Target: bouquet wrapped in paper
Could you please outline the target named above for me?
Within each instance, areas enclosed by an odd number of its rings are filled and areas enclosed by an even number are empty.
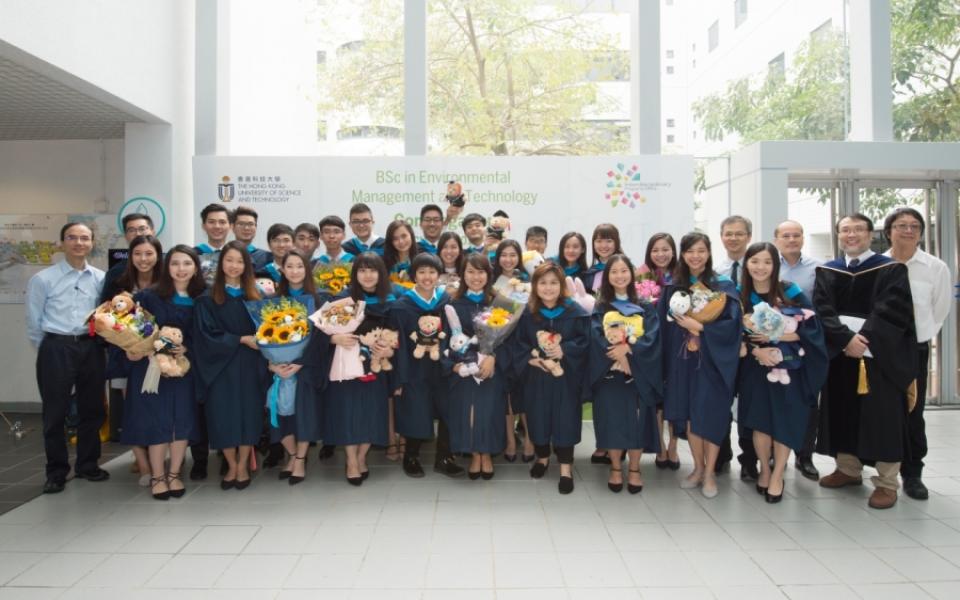
[[[341,293],[351,282],[351,266],[347,263],[337,261],[337,262],[326,263],[319,261],[313,271],[313,276],[316,286],[318,292],[335,296]]]
[[[154,352],[153,344],[159,334],[155,318],[138,304],[129,293],[123,292],[97,307],[87,319],[91,334],[95,333],[111,343],[133,354],[148,355]]]
[[[522,280],[520,277],[510,277],[506,275],[501,275],[494,284],[493,288],[498,297],[508,302],[512,303],[527,304],[531,290],[531,284]]]
[[[288,364],[302,357],[311,332],[308,315],[314,308],[312,297],[305,295],[298,299],[284,298],[269,299],[245,302],[246,309],[257,328],[255,338],[262,355],[271,362],[277,364]],[[279,427],[277,416],[289,416],[294,414],[297,378],[296,373],[285,379],[274,373],[273,382],[268,391],[266,402],[270,415],[270,420],[273,427]]]
[[[515,328],[522,314],[524,308],[523,304],[508,301],[496,296],[493,305],[475,316],[473,323],[478,349],[478,360],[482,361],[486,356],[492,354],[507,338]],[[475,377],[477,384],[481,381]]]
[[[639,299],[650,304],[656,304],[662,292],[660,283],[657,278],[656,274],[649,269],[645,263],[636,269],[635,286]]]
[[[713,321],[721,315],[725,307],[726,301],[726,293],[713,291],[697,281],[689,291],[681,290],[676,290],[668,301],[667,321],[673,321],[673,316],[678,315],[690,317],[703,324],[707,324]],[[690,334],[686,343],[687,350],[694,352],[699,350],[700,346],[699,336]]]
[[[321,330],[328,335],[345,334],[350,334],[355,332],[364,319],[365,301],[356,302],[351,298],[347,297],[336,301],[327,302],[317,311],[310,315],[310,320]],[[349,348],[336,344],[329,379],[336,382],[360,378],[365,375],[363,363],[360,356],[361,348],[359,343]]]

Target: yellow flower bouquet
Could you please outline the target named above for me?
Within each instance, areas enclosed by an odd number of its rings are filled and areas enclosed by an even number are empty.
[[[325,263],[321,261],[314,267],[313,276],[318,292],[335,296],[341,293],[351,282],[351,268],[349,264],[341,262]]]

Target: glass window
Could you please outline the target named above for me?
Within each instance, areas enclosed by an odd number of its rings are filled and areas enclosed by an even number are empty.
[[[708,28],[708,51],[712,52],[719,44],[719,21],[714,21],[712,25]]]
[[[748,12],[747,5],[747,0],[735,0],[734,5],[734,19],[735,27],[738,27],[746,21]]]

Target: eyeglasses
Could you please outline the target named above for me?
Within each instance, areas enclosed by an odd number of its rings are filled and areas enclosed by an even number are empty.
[[[351,219],[350,222],[351,225],[364,226],[368,226],[373,223],[373,219]]]
[[[922,228],[921,224],[917,223],[896,223],[891,227],[901,232],[919,232]]]
[[[244,228],[254,228],[258,225],[257,224],[256,222],[246,221],[242,222],[238,221],[234,224],[239,227]]]
[[[125,229],[125,234],[145,234],[150,233],[151,229],[150,227],[145,225],[146,226],[133,227],[129,227]]]
[[[866,233],[870,230],[865,226],[857,226],[855,227],[848,227],[840,228],[838,232],[840,235],[857,234],[861,234]]]
[[[425,218],[421,218],[421,223],[434,224],[442,223],[443,220],[442,217],[423,217]]]
[[[73,243],[74,242],[80,242],[87,243],[92,241],[92,238],[90,236],[80,235],[81,236],[75,235],[65,235],[64,241]]]

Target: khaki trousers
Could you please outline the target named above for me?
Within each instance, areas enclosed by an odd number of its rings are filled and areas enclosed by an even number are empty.
[[[878,475],[870,478],[872,482],[876,487],[897,490],[899,489],[898,476],[901,462],[877,462],[875,465]],[[862,472],[863,465],[859,459],[854,455],[842,453],[838,453],[836,461],[838,470],[851,477],[860,477]]]

